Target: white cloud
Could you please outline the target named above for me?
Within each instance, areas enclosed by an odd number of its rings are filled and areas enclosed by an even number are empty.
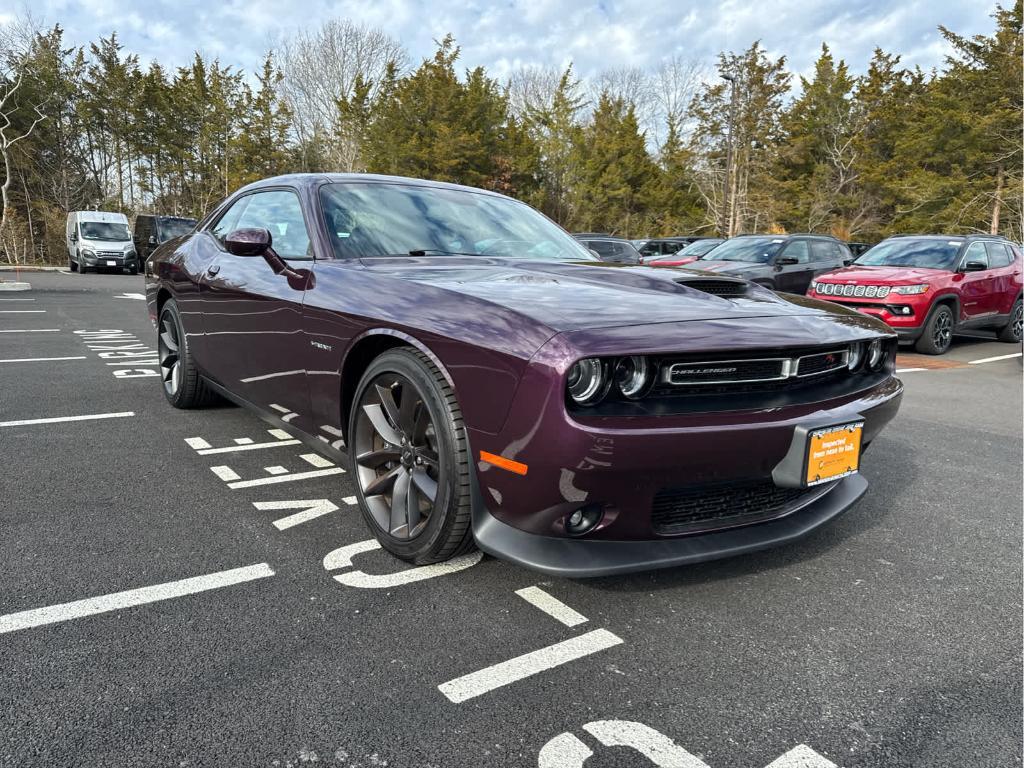
[[[809,73],[824,41],[857,72],[863,71],[875,46],[902,56],[904,64],[928,69],[941,66],[948,48],[936,28],[940,23],[966,35],[990,32],[995,3],[988,0],[912,0],[896,5],[880,0],[839,1],[777,0],[769,4],[752,0],[727,0],[714,4],[692,0],[595,0],[587,3],[570,0],[318,0],[289,4],[278,0],[183,0],[134,3],[123,0],[38,0],[32,10],[45,24],[62,23],[69,41],[84,45],[116,30],[124,46],[145,62],[156,59],[169,68],[187,64],[196,50],[251,71],[281,33],[333,17],[345,17],[380,28],[404,42],[414,62],[433,53],[433,42],[451,31],[462,49],[464,66],[484,65],[493,76],[503,77],[515,67],[527,64],[563,66],[572,59],[580,76],[593,75],[603,69],[622,66],[655,66],[659,60],[676,53],[712,64],[721,50],[740,51],[758,39],[773,56],[785,55],[794,73]]]

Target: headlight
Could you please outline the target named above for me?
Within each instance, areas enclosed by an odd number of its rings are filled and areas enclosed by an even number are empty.
[[[91,250],[87,249],[83,249],[82,251],[82,255],[88,258],[95,258],[95,252]]]
[[[815,281],[812,280],[810,284],[810,289],[816,292],[818,291],[818,288],[819,284]]]
[[[895,286],[891,287],[891,293],[907,295],[916,295],[925,293],[929,287],[927,284],[919,284],[915,285],[911,285]]]
[[[884,347],[881,339],[876,339],[871,341],[868,347],[867,360],[867,365],[870,370],[875,371],[880,369],[884,361]]]
[[[595,403],[603,397],[607,390],[609,382],[605,364],[598,358],[587,358],[578,361],[572,365],[568,372],[567,383],[568,391],[574,402],[580,405],[590,405]]]
[[[855,371],[859,368],[864,357],[864,344],[859,342],[850,345],[848,353],[847,363],[849,371]]]
[[[650,367],[646,358],[642,356],[622,357],[616,365],[614,375],[615,381],[622,395],[629,399],[637,399],[643,395],[650,380]]]

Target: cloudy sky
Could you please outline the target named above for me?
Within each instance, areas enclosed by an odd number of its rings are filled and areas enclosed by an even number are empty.
[[[23,0],[0,0],[0,21],[30,9],[33,16],[44,24],[62,23],[69,41],[80,45],[116,30],[125,46],[146,62],[155,58],[170,66],[186,63],[195,50],[251,71],[277,37],[298,25],[312,25],[330,17],[345,17],[381,28],[404,43],[415,62],[433,52],[433,42],[451,31],[462,48],[465,65],[483,65],[498,78],[522,64],[564,65],[574,60],[578,74],[590,75],[602,69],[621,66],[652,66],[673,52],[712,63],[719,50],[741,50],[759,38],[773,56],[786,55],[794,72],[807,73],[823,40],[856,71],[862,71],[875,46],[902,55],[904,63],[929,68],[941,66],[947,47],[936,29],[940,23],[962,34],[989,33],[995,3],[987,0],[854,0],[818,2],[811,0],[719,0],[715,2],[692,0],[513,0],[308,0],[187,0],[136,2],[121,0],[34,0],[28,7]]]

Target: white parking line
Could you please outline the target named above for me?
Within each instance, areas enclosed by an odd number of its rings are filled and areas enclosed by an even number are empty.
[[[190,438],[186,438],[185,441],[188,446],[196,450],[207,449],[211,447],[209,443],[204,439],[200,437],[194,437]]]
[[[895,373],[901,373],[916,372],[928,370],[924,368],[906,368],[904,369],[896,369]]]
[[[1023,353],[1013,353],[1004,355],[985,358],[968,362],[969,365],[976,365],[1021,357]]]
[[[605,629],[598,629],[584,634],[494,665],[439,685],[438,689],[453,703],[460,703],[539,673],[623,643],[622,639]]]
[[[34,298],[0,298],[0,301],[34,301]]]
[[[28,333],[51,332],[60,332],[60,329],[5,329],[0,331],[0,333]]]
[[[118,418],[135,416],[135,412],[124,412],[86,415],[22,420],[0,422],[0,427],[21,426],[92,420]]]
[[[225,587],[275,575],[274,571],[265,563],[258,564],[146,587],[0,616],[0,634],[69,620]]]
[[[254,443],[228,446],[217,448],[206,448],[197,450],[198,455],[207,455],[254,450],[300,444],[299,440],[292,439],[288,440],[279,440],[266,443]]]
[[[47,310],[0,310],[0,314],[17,314],[40,313],[45,313]]]
[[[273,466],[265,467],[264,471],[271,475],[280,475],[287,474],[288,470],[284,467],[279,465],[275,465]]]
[[[315,453],[301,454],[299,458],[300,458],[315,467],[322,468],[335,466],[335,464],[327,459]]]
[[[338,506],[326,499],[303,500],[261,501],[253,502],[254,507],[259,511],[297,509],[303,510],[272,522],[278,530],[284,530],[309,521],[338,510]]]
[[[297,473],[280,475],[235,482],[229,482],[228,487],[231,489],[246,488],[278,483],[294,481],[338,474],[342,474],[344,470],[340,468],[336,467],[334,468]]]
[[[88,359],[84,356],[70,356],[66,357],[31,358],[7,359],[0,359],[0,363],[36,362],[57,361],[80,360]]]
[[[219,466],[212,466],[210,469],[218,478],[226,482],[240,479],[240,476],[229,467],[221,465]]]
[[[532,586],[515,591],[515,593],[537,608],[541,610],[565,625],[571,627],[588,622],[587,618],[537,586]]]

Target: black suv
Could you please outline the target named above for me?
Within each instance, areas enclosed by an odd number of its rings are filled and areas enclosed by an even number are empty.
[[[196,219],[181,217],[141,214],[136,217],[133,235],[134,244],[141,264],[145,263],[152,251],[160,244],[175,237],[190,233],[198,223]]]
[[[734,237],[718,246],[700,259],[685,267],[745,278],[774,290],[798,294],[805,294],[813,278],[823,273],[843,267],[852,262],[853,257],[846,244],[830,236],[809,234],[785,235],[742,235]]]

